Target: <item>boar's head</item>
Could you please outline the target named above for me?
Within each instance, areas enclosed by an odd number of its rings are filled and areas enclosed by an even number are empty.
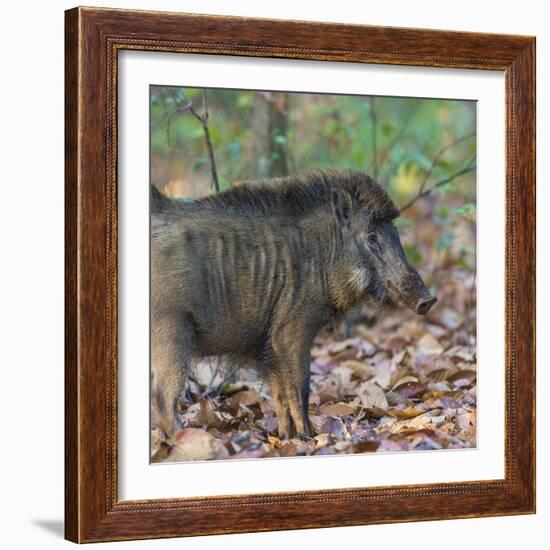
[[[353,282],[362,287],[363,298],[372,303],[389,307],[397,305],[406,307],[420,315],[425,315],[437,300],[430,293],[419,275],[407,258],[402,246],[398,232],[393,223],[394,219],[399,216],[399,211],[385,190],[371,178],[361,173],[354,173],[354,185],[348,185],[349,180],[341,187],[333,190],[333,203],[336,216],[342,227],[343,244],[346,260],[350,262]]]

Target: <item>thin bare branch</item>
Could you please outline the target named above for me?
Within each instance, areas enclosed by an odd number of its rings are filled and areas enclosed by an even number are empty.
[[[422,104],[419,99],[410,109],[405,118],[401,127],[394,137],[382,150],[379,155],[379,164],[383,164],[393,149],[402,138],[404,135],[412,119]]]
[[[420,186],[418,194],[422,193],[434,170],[437,163],[444,153],[455,146],[475,136],[475,132],[472,132],[446,145],[440,149],[433,159],[431,165],[422,182]]]
[[[206,90],[202,89],[203,108],[204,114],[201,115],[194,109],[191,101],[177,107],[173,111],[168,117],[166,131],[167,143],[172,150],[182,153],[188,153],[188,151],[182,150],[174,146],[171,139],[171,125],[173,117],[184,112],[188,112],[201,123],[203,130],[210,164],[212,181],[211,182],[211,188],[214,188],[216,192],[220,191],[219,181],[217,171],[214,154],[208,124],[209,113],[208,108],[208,103]]]
[[[214,153],[209,131],[208,122],[209,115],[208,106],[207,94],[205,89],[203,89],[203,107],[204,113],[202,117],[199,117],[203,127],[210,163],[212,179],[211,187],[213,187],[217,193],[220,191],[220,187],[215,160]]]
[[[428,189],[422,190],[419,189],[419,191],[416,196],[400,208],[400,213],[404,212],[420,199],[430,194],[435,190],[449,183],[462,176],[475,170],[476,166],[475,162],[476,160],[476,156],[473,156],[463,168],[455,173],[439,181],[432,186]]]
[[[372,172],[373,178],[378,181],[378,145],[377,140],[378,124],[377,115],[374,96],[369,98],[370,110],[369,109],[370,114],[372,130],[371,139],[371,147],[372,165],[373,163]]]
[[[205,123],[208,121],[209,115],[208,105],[207,94],[205,89],[202,89],[203,108],[204,112],[203,119]]]

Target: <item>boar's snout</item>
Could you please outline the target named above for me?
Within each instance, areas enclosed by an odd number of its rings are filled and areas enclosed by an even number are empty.
[[[437,301],[437,298],[431,295],[418,273],[408,263],[406,275],[397,281],[395,285],[388,279],[387,286],[394,301],[406,307],[419,315],[425,315]]]
[[[417,304],[415,310],[417,314],[421,315],[425,315],[435,303],[437,300],[437,298],[433,296],[429,296],[428,298],[421,299]]]

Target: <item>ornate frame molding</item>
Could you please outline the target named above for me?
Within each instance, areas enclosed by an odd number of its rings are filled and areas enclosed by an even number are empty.
[[[535,505],[535,39],[531,37],[287,21],[86,8],[76,8],[66,12],[66,169],[65,174],[66,196],[66,538],[78,542],[136,539],[224,533],[534,513]],[[117,67],[118,52],[123,49],[322,60],[504,71],[506,85],[506,474],[503,480],[483,480],[472,482],[253,495],[131,501],[118,501],[117,478]]]

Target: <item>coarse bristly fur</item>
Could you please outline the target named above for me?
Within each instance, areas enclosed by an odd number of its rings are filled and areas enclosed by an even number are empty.
[[[245,182],[226,191],[191,201],[170,200],[152,186],[151,193],[151,357],[153,372],[152,397],[159,414],[159,426],[168,435],[178,422],[176,403],[185,385],[185,377],[192,361],[202,357],[228,355],[238,360],[254,362],[262,374],[268,378],[279,424],[279,436],[311,434],[308,418],[310,351],[315,336],[322,327],[361,302],[383,307],[398,303],[416,311],[421,303],[425,313],[430,296],[421,278],[407,260],[392,220],[400,214],[386,191],[366,174],[355,170],[332,169],[311,171],[299,175],[256,182]]]
[[[333,200],[333,191],[343,191],[349,195],[352,207],[357,210],[366,209],[374,220],[391,220],[399,216],[399,211],[386,191],[366,173],[351,169],[316,169],[298,175],[243,183],[223,192],[188,202],[171,200],[153,188],[153,212],[192,212],[206,209],[232,215],[241,215],[253,217],[270,215],[287,216],[300,216],[327,205]]]

